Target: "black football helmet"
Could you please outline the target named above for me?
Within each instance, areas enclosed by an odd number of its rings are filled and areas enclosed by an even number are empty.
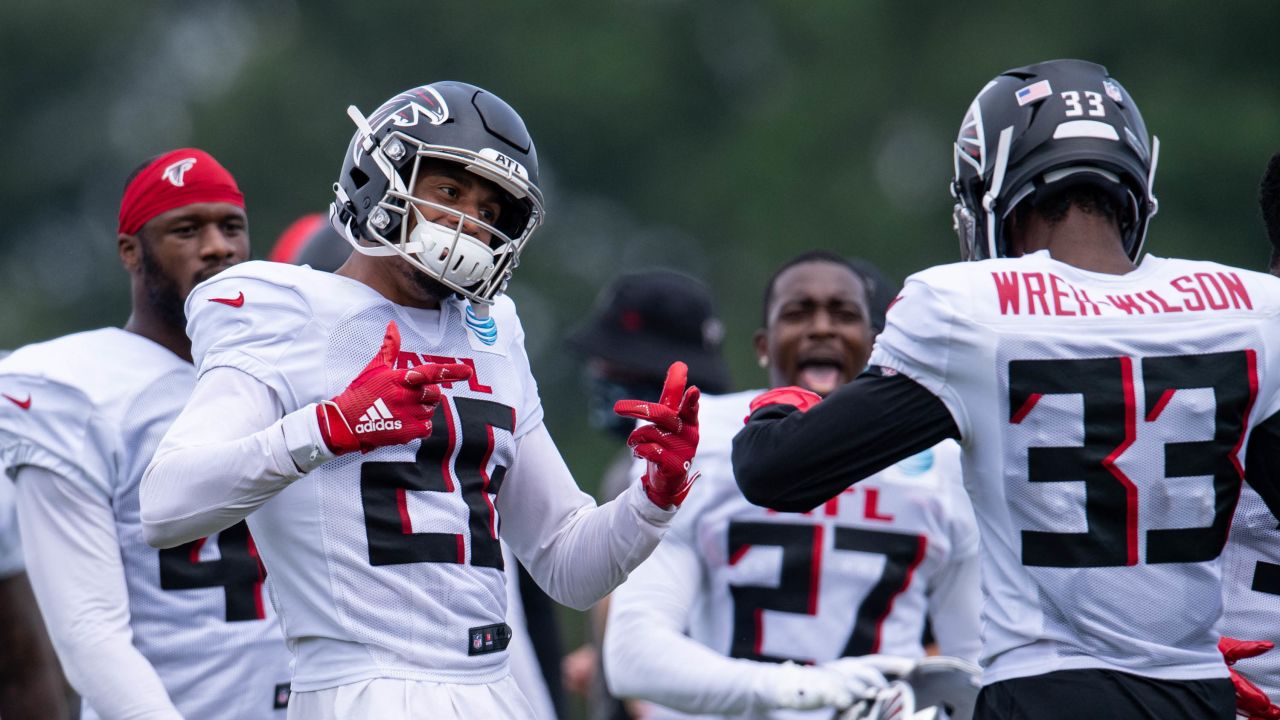
[[[1150,219],[1158,210],[1152,189],[1160,145],[1155,137],[1149,143],[1145,124],[1132,98],[1103,66],[1079,60],[1056,60],[1006,71],[990,81],[970,104],[954,148],[954,178],[950,189],[955,200],[954,220],[963,258],[975,260],[1008,255],[1003,222],[1018,204],[1040,193],[1079,183],[1092,183],[1114,194],[1119,201],[1122,239],[1129,257],[1136,260],[1141,251]]]
[[[446,81],[416,87],[392,97],[366,119],[353,105],[347,110],[358,128],[347,149],[330,212],[332,224],[358,252],[368,255],[398,255],[426,274],[475,303],[487,305],[504,290],[525,244],[544,218],[535,147],[522,119],[509,105],[492,93],[466,83]],[[445,206],[415,198],[412,194],[424,158],[453,162],[496,185],[503,191],[502,208],[494,225]],[[425,205],[454,217],[449,227],[424,220],[418,208]],[[491,245],[462,231],[466,222],[491,233]],[[406,222],[412,213],[417,214],[416,223]]]

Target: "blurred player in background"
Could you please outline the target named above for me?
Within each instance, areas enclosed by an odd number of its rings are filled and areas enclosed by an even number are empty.
[[[169,547],[250,517],[295,660],[292,718],[528,718],[533,712],[510,676],[505,651],[510,638],[500,535],[549,594],[566,605],[584,609],[612,590],[656,546],[692,482],[687,470],[697,443],[697,388],[686,386],[684,365],[674,364],[659,402],[623,401],[618,411],[654,421],[631,434],[634,451],[650,460],[643,481],[611,503],[598,507],[577,487],[547,431],[514,303],[503,292],[525,244],[543,219],[536,152],[522,119],[497,96],[465,83],[439,82],[398,93],[367,118],[350,108],[357,130],[345,152],[331,216],[357,251],[334,274],[272,262],[248,263],[200,286],[187,301],[188,326],[201,375],[189,403],[164,440],[142,483],[143,524],[149,543]]]
[[[1280,717],[1280,709],[1269,698],[1280,698],[1280,653],[1273,650],[1274,643],[1280,638],[1280,520],[1250,483],[1244,487],[1232,521],[1230,537],[1224,553],[1224,614],[1220,647],[1228,663],[1233,666],[1232,678],[1237,690],[1239,715],[1253,719],[1274,720]],[[1259,204],[1271,250],[1268,264],[1271,274],[1280,276],[1280,152],[1271,157],[1259,187]],[[1280,467],[1257,467],[1250,465],[1247,469],[1252,479],[1265,472],[1272,478],[1280,477]]]
[[[6,478],[0,478],[0,717],[4,720],[38,720],[67,718],[68,713],[60,669],[44,628],[30,585],[24,572],[14,498],[14,485]]]
[[[511,628],[512,637],[508,649],[511,674],[530,704],[534,713],[532,720],[552,720],[563,715],[563,697],[560,670],[561,646],[555,604],[536,584],[515,558],[507,544],[503,543],[504,570],[507,575],[508,607],[507,623]],[[269,260],[307,266],[326,272],[336,271],[350,256],[353,248],[336,230],[325,214],[313,213],[298,218],[283,231],[268,255]]]
[[[904,676],[924,653],[922,641],[926,615],[931,618],[941,652],[974,663],[978,654],[979,567],[977,527],[960,482],[959,447],[949,440],[892,466],[809,513],[776,513],[750,504],[734,482],[730,460],[731,443],[759,390],[702,398],[700,452],[694,467],[703,475],[663,543],[614,595],[604,644],[609,687],[622,696],[643,698],[687,713],[759,718],[805,717],[824,718],[887,685],[883,672]],[[753,338],[757,360],[768,372],[770,387],[797,386],[826,397],[865,368],[874,338],[866,277],[840,255],[809,251],[783,264],[766,285],[762,327]],[[682,714],[655,711],[650,717],[686,717]]]
[[[263,569],[244,523],[161,552],[146,545],[139,519],[139,479],[163,433],[177,415],[195,383],[190,343],[184,331],[183,302],[193,286],[246,259],[250,247],[243,198],[232,176],[207,152],[183,147],[148,161],[127,182],[119,212],[118,245],[120,260],[130,276],[132,310],[125,327],[94,330],[24,347],[0,363],[0,458],[15,478],[21,531],[28,572],[57,653],[71,683],[83,697],[85,718],[281,718],[288,696],[289,658],[265,592]]]
[[[822,401],[799,390],[771,391],[755,401],[750,422],[734,441],[733,470],[748,499],[781,510],[810,509],[841,494],[850,484],[947,437],[962,441],[965,482],[983,535],[983,683],[976,719],[1100,717],[1203,720],[1234,717],[1235,696],[1217,647],[1222,604],[1222,553],[1245,471],[1276,463],[1280,422],[1280,283],[1273,277],[1213,263],[1140,256],[1148,223],[1157,208],[1152,190],[1158,151],[1131,96],[1099,64],[1061,59],[1010,70],[988,82],[968,108],[954,150],[955,222],[966,262],[936,267],[912,276],[890,311],[867,372]],[[1275,499],[1275,482],[1250,475],[1253,487]]]
[[[635,422],[612,412],[616,401],[623,398],[654,399],[660,394],[666,367],[678,359],[688,363],[690,381],[708,393],[726,393],[732,385],[722,351],[724,328],[715,309],[712,293],[705,283],[686,274],[666,269],[651,269],[620,274],[602,290],[590,318],[567,337],[567,345],[585,359],[589,425],[624,440],[635,428]],[[609,694],[601,672],[599,649],[608,608],[608,599],[590,609],[590,640],[564,658],[564,674],[568,689],[588,699],[588,716],[594,720],[625,720],[642,712],[633,702],[630,709]],[[612,500],[634,482],[632,453],[620,450],[606,470],[596,494],[600,502]]]

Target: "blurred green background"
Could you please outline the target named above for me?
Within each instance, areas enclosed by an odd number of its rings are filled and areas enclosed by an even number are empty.
[[[303,213],[324,210],[352,127],[343,110],[351,103],[367,112],[401,89],[433,80],[462,79],[498,93],[522,114],[538,146],[550,220],[529,246],[509,291],[521,309],[551,429],[584,487],[592,489],[613,441],[586,428],[579,364],[561,340],[584,316],[605,281],[622,270],[665,264],[705,277],[719,297],[731,366],[739,388],[764,382],[749,353],[749,335],[758,324],[761,286],[774,266],[801,250],[819,247],[868,258],[896,277],[957,257],[950,225],[951,143],[968,102],[987,80],[1005,68],[1058,57],[1081,57],[1105,64],[1135,97],[1163,146],[1155,189],[1162,203],[1146,247],[1156,254],[1205,258],[1262,269],[1267,250],[1254,198],[1264,161],[1280,147],[1280,2],[1198,2],[941,3],[840,0],[556,0],[552,2],[352,2],[277,0],[187,2],[7,0],[0,12],[0,288],[0,346],[12,347],[79,329],[122,323],[127,314],[126,278],[115,257],[114,226],[124,178],[141,159],[187,143],[212,151],[238,178],[247,196],[255,254],[263,257],[283,227]]]

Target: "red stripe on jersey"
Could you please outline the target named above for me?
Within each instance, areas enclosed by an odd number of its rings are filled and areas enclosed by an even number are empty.
[[[197,565],[200,561],[200,552],[203,546],[206,542],[208,538],[204,537],[193,541],[190,553],[190,562]]]
[[[1175,389],[1169,388],[1164,391],[1158,401],[1149,411],[1146,418],[1146,422],[1154,422],[1163,411],[1168,404],[1175,393]]]
[[[809,600],[808,615],[816,615],[819,595],[824,544],[824,525],[815,525],[814,532],[813,551],[809,592]]]
[[[1133,366],[1132,359],[1128,357],[1120,357],[1121,362],[1125,408],[1125,440],[1102,461],[1103,466],[1121,483],[1125,490],[1126,502],[1126,526],[1127,566],[1135,566],[1138,561],[1138,504],[1137,489],[1131,479],[1114,463],[1136,440],[1136,401],[1133,377]]]
[[[401,523],[401,533],[407,535],[413,533],[411,519],[408,512],[406,490],[405,488],[396,488],[396,501]]]
[[[730,557],[728,563],[731,566],[736,565],[742,558],[753,546],[748,544],[740,546]]]
[[[1031,393],[1022,406],[1011,418],[1011,424],[1020,424],[1031,411],[1043,396],[1043,393]]]
[[[757,656],[764,656],[763,647],[763,641],[764,619],[763,615],[764,609],[758,608],[754,611],[755,631],[755,644],[754,651]]]
[[[1239,454],[1248,431],[1250,415],[1256,400],[1259,382],[1257,368],[1256,350],[1251,349],[1245,350],[1248,372],[1248,377],[1250,396],[1243,413],[1241,433],[1229,457],[1239,477],[1243,480],[1244,476],[1244,469],[1240,461]]]
[[[256,618],[260,620],[265,619],[265,609],[263,601],[263,594],[262,590],[266,575],[266,569],[260,557],[254,541],[251,534],[246,533],[247,545],[247,553],[257,562],[258,574],[258,578],[254,585],[254,592],[255,614]]]
[[[465,540],[462,534],[455,534],[457,557],[457,564],[465,564]]]
[[[456,443],[453,429],[454,425],[452,408],[447,398],[443,398],[438,407],[442,408],[446,422],[447,440],[447,446],[441,461],[441,471],[445,486],[445,491],[451,493],[455,490],[450,464],[453,459],[456,447]]]
[[[490,483],[490,477],[487,468],[495,446],[493,427],[486,424],[487,444],[486,450],[480,464],[480,473],[483,480],[482,491],[482,496],[488,508],[489,514],[489,530],[492,538],[497,539],[498,535],[496,528],[496,510],[490,497],[489,489]]]
[[[920,535],[916,536],[917,544],[917,550],[914,558],[908,567],[902,584],[890,597],[886,605],[884,613],[878,618],[876,623],[875,638],[872,646],[871,653],[879,653],[881,646],[883,624],[892,611],[896,598],[900,595],[910,586],[914,573],[925,557],[928,541],[926,536]]]

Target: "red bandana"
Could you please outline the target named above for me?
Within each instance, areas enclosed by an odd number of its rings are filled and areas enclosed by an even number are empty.
[[[126,188],[121,202],[118,224],[118,233],[132,235],[137,233],[145,223],[163,213],[188,204],[226,202],[244,209],[244,199],[232,175],[209,154],[201,150],[190,148],[182,148],[165,153],[152,162],[136,175]]]

